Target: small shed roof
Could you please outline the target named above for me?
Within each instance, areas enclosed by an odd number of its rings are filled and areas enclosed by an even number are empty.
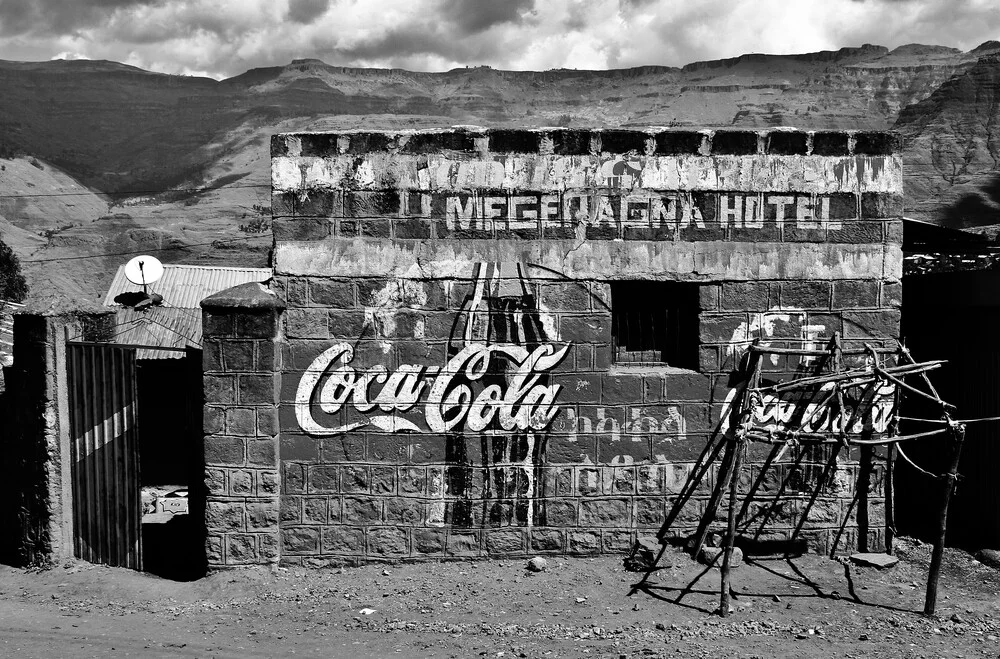
[[[193,309],[200,310],[199,303],[206,297],[234,286],[250,282],[263,282],[272,276],[271,268],[247,268],[187,265],[164,265],[162,278],[148,287],[149,292],[163,295],[165,305],[176,308]],[[104,301],[104,306],[116,306],[114,298],[121,293],[142,291],[142,287],[127,281],[123,265],[118,268]]]
[[[199,302],[206,297],[240,284],[266,281],[273,275],[270,268],[246,268],[180,265],[164,265],[164,273],[160,280],[148,286],[149,292],[163,295],[163,306],[149,307],[143,311],[128,307],[120,307],[114,300],[120,294],[142,291],[141,286],[130,283],[124,276],[124,266],[120,266],[105,298],[104,306],[118,307],[114,343],[166,348],[200,347],[202,340],[202,313]],[[136,357],[140,359],[182,358],[184,352],[139,349]]]

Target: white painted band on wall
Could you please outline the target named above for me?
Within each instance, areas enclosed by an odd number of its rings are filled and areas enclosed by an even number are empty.
[[[748,192],[858,193],[867,192],[902,193],[902,158],[898,156],[636,156],[628,159],[633,168],[627,176],[607,176],[607,163],[622,159],[603,156],[497,155],[481,159],[460,159],[442,154],[417,155],[374,153],[361,156],[347,155],[330,158],[277,156],[271,160],[272,187],[276,193],[314,189],[461,191],[477,189],[516,191],[558,192],[570,189],[630,189],[704,191],[726,190]]]
[[[609,280],[645,278],[652,280],[716,280],[741,281],[792,279],[826,280],[849,279],[875,279],[897,282],[902,275],[903,254],[899,244],[784,243],[772,242],[735,243],[724,241],[594,241],[550,240],[544,241],[446,240],[403,243],[378,239],[344,238],[332,241],[279,242],[274,249],[275,275],[338,277],[368,276],[407,279],[471,279],[476,262],[523,263],[534,279],[570,279]]]

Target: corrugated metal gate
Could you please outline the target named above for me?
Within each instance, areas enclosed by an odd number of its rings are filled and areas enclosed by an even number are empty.
[[[67,342],[67,361],[70,413],[75,556],[90,562],[142,570],[141,534],[141,507],[137,435],[136,348],[107,344]]]

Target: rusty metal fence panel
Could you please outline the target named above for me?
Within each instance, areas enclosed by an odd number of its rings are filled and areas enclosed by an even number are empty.
[[[141,507],[136,415],[136,349],[106,344],[67,343],[67,362],[69,387],[75,556],[90,562],[142,570],[141,538]]]

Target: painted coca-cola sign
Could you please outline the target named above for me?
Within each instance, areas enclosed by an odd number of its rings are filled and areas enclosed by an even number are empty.
[[[295,403],[296,420],[305,432],[315,435],[328,435],[346,432],[369,424],[383,431],[420,431],[422,427],[407,417],[408,413],[422,415],[428,429],[434,432],[448,432],[458,427],[475,432],[493,428],[509,431],[545,430],[559,411],[556,400],[562,386],[543,382],[542,378],[566,356],[568,348],[544,344],[530,350],[522,346],[473,343],[466,346],[441,366],[402,365],[391,374],[383,365],[361,370],[352,367],[353,349],[348,343],[337,343],[318,355],[298,382]],[[342,424],[330,423],[346,405],[371,416],[365,421]],[[504,379],[487,383],[483,380],[490,374],[490,366],[498,357],[506,359],[508,365]]]

